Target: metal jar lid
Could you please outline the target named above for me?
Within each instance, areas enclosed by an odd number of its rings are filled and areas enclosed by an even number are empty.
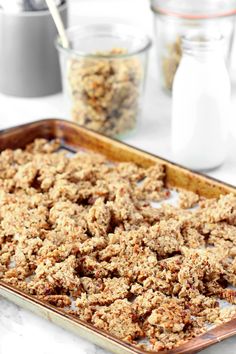
[[[151,8],[155,13],[188,19],[194,19],[199,20],[204,19],[217,18],[236,15],[236,0],[177,0],[151,0]]]

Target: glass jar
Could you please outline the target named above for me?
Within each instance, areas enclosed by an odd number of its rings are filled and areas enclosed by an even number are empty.
[[[196,170],[208,170],[220,166],[226,157],[229,126],[231,87],[229,76],[225,63],[223,52],[224,38],[220,38],[200,37],[191,36],[189,37],[182,37],[182,44],[183,54],[173,82],[172,109],[172,150],[175,161],[189,168]]]
[[[148,51],[151,45],[150,39],[137,28],[124,24],[97,24],[95,25],[83,25],[67,30],[67,34],[70,42],[70,49],[63,48],[59,39],[57,42],[57,47],[59,51],[64,93],[66,97],[69,114],[74,121],[81,125],[109,136],[122,136],[126,133],[134,129],[141,109],[146,71]]]
[[[164,0],[151,0],[151,5],[154,15],[154,20],[156,39],[158,70],[158,75],[161,85],[167,92],[171,92],[174,77],[182,55],[182,50],[181,37],[190,34],[194,29],[194,32],[199,31],[199,36],[223,36],[225,39],[224,53],[227,63],[227,67],[230,68],[230,58],[234,34],[234,30],[236,9],[236,0]]]

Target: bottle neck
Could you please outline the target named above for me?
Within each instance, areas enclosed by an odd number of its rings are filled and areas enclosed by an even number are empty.
[[[194,58],[199,60],[200,61],[206,61],[214,59],[215,60],[224,58],[224,39],[223,37],[217,38],[205,37],[201,36],[203,37],[182,37],[182,44],[183,56],[193,57]]]

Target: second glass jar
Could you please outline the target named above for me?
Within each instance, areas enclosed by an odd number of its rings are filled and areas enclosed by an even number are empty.
[[[173,0],[151,0],[151,7],[154,14],[154,20],[156,40],[157,59],[158,69],[158,75],[160,82],[160,86],[167,92],[171,92],[175,74],[182,56],[182,48],[181,37],[188,35],[194,30],[195,35],[199,30],[199,36],[221,36],[225,38],[224,54],[228,69],[230,69],[231,52],[234,36],[236,5],[236,0],[190,0],[183,0],[179,1]]]
[[[67,32],[70,43],[70,48],[66,49],[61,46],[60,41],[57,42],[57,47],[59,51],[64,91],[66,96],[67,102],[72,119],[79,124],[109,136],[121,136],[134,129],[141,109],[146,71],[148,49],[152,46],[150,39],[131,26],[120,24],[98,24],[96,25],[85,25],[70,29]]]

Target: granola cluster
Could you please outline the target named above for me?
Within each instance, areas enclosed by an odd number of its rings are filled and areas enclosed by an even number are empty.
[[[142,78],[142,66],[138,58],[126,57],[121,56],[126,53],[124,49],[114,49],[106,53],[98,53],[100,57],[76,59],[72,59],[69,64],[68,75],[68,84],[71,92],[72,108],[72,117],[74,121],[86,127],[111,136],[115,136],[126,132],[134,128],[136,123],[139,107],[139,100]]]
[[[198,203],[200,199],[199,195],[198,195],[193,192],[185,190],[180,190],[179,197],[179,207],[183,209],[189,209],[195,207]]]
[[[144,169],[132,163],[110,163],[103,156],[81,150],[72,157],[59,150],[59,142],[38,139],[24,149],[2,151],[0,158],[0,279],[19,288],[36,297],[61,308],[75,316],[124,340],[155,350],[170,349],[206,331],[212,325],[230,320],[235,314],[236,291],[231,287],[236,285],[236,196],[230,194],[217,199],[201,200],[195,209],[183,209],[196,203],[198,198],[191,193],[182,195],[180,205],[184,202],[183,208],[162,202],[157,209],[150,203],[164,200],[171,196],[172,191],[165,188],[165,167],[159,164]],[[220,299],[228,302],[231,307],[221,308]]]

